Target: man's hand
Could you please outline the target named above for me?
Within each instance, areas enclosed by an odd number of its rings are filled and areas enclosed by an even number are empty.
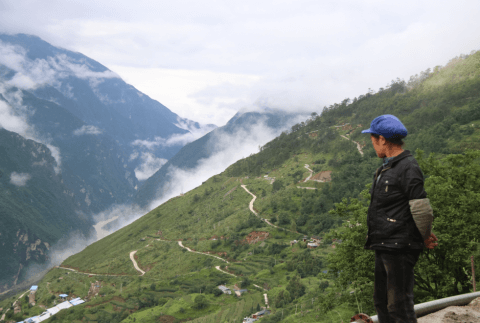
[[[432,234],[424,241],[425,246],[429,249],[433,249],[434,247],[438,246],[438,243],[434,242],[439,240],[438,239],[434,233],[430,233]]]

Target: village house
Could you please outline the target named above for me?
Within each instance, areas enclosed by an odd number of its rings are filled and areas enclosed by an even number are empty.
[[[247,289],[241,289],[238,287],[239,286],[235,284],[234,287],[234,291],[237,296],[240,297],[241,295],[242,294],[248,291]]]
[[[231,295],[231,290],[225,286],[223,285],[221,285],[217,287],[221,290],[223,290],[221,291],[225,294],[227,294]]]
[[[236,295],[237,296],[239,297],[244,293],[248,291],[247,289],[239,289],[241,290],[236,290],[234,291]]]
[[[270,314],[270,310],[268,310],[264,308],[264,309],[254,314],[252,314],[252,318],[257,319],[261,318],[263,315],[267,315]]]
[[[321,243],[322,238],[318,236],[311,236],[311,241],[314,242]]]

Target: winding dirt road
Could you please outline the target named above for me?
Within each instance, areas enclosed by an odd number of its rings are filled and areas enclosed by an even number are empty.
[[[358,151],[359,151],[362,156],[364,155],[364,154],[359,143],[350,139],[344,135],[341,135],[341,137],[345,139],[350,140],[355,143],[356,143]]]
[[[313,175],[313,170],[310,169],[308,164],[305,164],[304,166],[310,173],[310,175],[305,179],[305,183],[306,182],[311,179],[311,178]]]
[[[13,304],[12,306],[15,307],[16,304],[18,300],[20,300],[25,294],[29,292],[30,291],[27,291],[21,295]],[[0,319],[0,321],[4,321],[6,313],[10,310],[8,308],[4,313]]]
[[[127,275],[109,274],[100,274],[84,272],[79,271],[71,268],[60,266],[55,266],[55,268],[59,268],[68,270],[81,274],[89,275],[94,276],[110,276],[114,277],[123,276],[133,276],[131,275]]]
[[[237,277],[237,276],[221,269],[220,266],[215,266],[215,270],[216,269],[226,274],[231,275],[235,277]]]
[[[280,228],[278,229],[289,231],[295,233],[299,233],[287,229],[276,226],[271,223],[266,219],[261,218],[255,210],[254,211],[253,205],[257,197],[246,188],[246,185],[241,185],[241,186],[245,191],[251,195],[252,195],[253,199],[250,201],[249,206],[250,211],[256,216],[260,218],[260,219],[268,224],[273,227]]]
[[[145,273],[145,271],[141,270],[138,265],[135,259],[134,260],[134,256],[137,251],[137,250],[130,252],[130,258],[133,263],[134,266],[136,270],[140,272],[142,274],[139,276],[143,276]]]
[[[205,253],[194,251],[189,248],[185,246],[183,246],[182,241],[178,241],[179,246],[185,249],[190,252],[196,253],[208,256],[214,257],[227,263],[229,263],[228,261],[220,257],[216,256],[206,253]]]

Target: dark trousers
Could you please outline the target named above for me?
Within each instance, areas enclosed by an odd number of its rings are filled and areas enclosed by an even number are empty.
[[[394,251],[375,250],[375,273],[374,296],[374,303],[378,317],[380,323],[416,323],[417,321],[414,309],[414,297],[413,293],[414,281],[414,267],[422,250]]]

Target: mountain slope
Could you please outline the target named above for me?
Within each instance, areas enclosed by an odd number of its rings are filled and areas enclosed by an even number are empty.
[[[78,202],[84,211],[97,212],[110,206],[113,202],[124,203],[132,196],[138,186],[138,180],[135,175],[145,168],[151,171],[157,169],[177,152],[184,145],[182,140],[165,143],[171,136],[181,136],[190,133],[189,128],[197,130],[202,127],[197,123],[181,118],[161,104],[127,84],[117,75],[101,64],[81,54],[53,46],[37,37],[23,34],[13,35],[0,34],[0,46],[6,56],[0,60],[0,83],[4,99],[11,107],[12,113],[23,118],[39,140],[60,148],[59,154],[62,159],[64,151],[66,156],[63,172],[69,188],[82,197]],[[85,170],[92,171],[89,182],[84,183],[85,177],[80,177],[75,172],[80,163],[69,165],[68,161],[82,161],[88,153],[97,154],[98,158],[82,163]],[[92,199],[100,190],[105,197],[97,201]],[[107,176],[105,181],[116,184],[106,186],[102,181],[102,176]],[[109,169],[114,174],[109,178],[107,173]],[[90,200],[91,204],[84,202]]]
[[[0,34],[0,130],[16,133],[19,138],[16,142],[36,142],[27,147],[13,145],[5,139],[0,146],[7,155],[0,159],[0,169],[5,170],[4,180],[8,180],[12,172],[29,174],[39,169],[31,169],[15,156],[25,156],[39,145],[48,167],[44,174],[29,175],[28,185],[17,189],[17,193],[27,191],[30,198],[17,198],[4,201],[0,208],[4,225],[0,230],[5,248],[1,251],[8,261],[2,263],[1,284],[6,288],[15,282],[19,275],[23,277],[26,265],[36,261],[43,262],[48,255],[46,244],[51,245],[78,228],[84,235],[96,235],[92,227],[94,215],[116,204],[128,203],[140,185],[137,176],[138,172],[155,171],[184,145],[182,139],[162,145],[150,145],[156,140],[168,141],[172,136],[176,138],[191,134],[190,130],[198,131],[201,125],[193,121],[181,118],[161,104],[127,84],[117,75],[98,62],[81,54],[53,46],[37,37],[23,34],[12,35]],[[27,168],[20,171],[8,163],[13,160]],[[36,250],[35,257],[26,253],[25,248]],[[25,162],[31,165],[37,161],[25,157]],[[42,243],[37,247],[29,246],[38,239]],[[37,181],[46,176],[53,176],[47,180]],[[68,192],[68,196],[58,195],[63,191]],[[16,248],[19,243],[26,246]],[[49,174],[52,166],[54,174]]]
[[[48,257],[48,249],[63,236],[68,233],[77,230],[84,235],[89,234],[91,223],[88,218],[80,216],[76,213],[73,195],[62,183],[62,178],[55,173],[55,161],[47,147],[31,140],[27,140],[15,133],[0,128],[0,170],[3,175],[0,179],[0,225],[1,229],[0,236],[1,249],[0,254],[1,261],[0,266],[0,291],[9,287],[11,283],[23,278],[25,273],[22,269],[32,262],[44,262]]]
[[[225,126],[215,129],[197,140],[186,145],[182,149],[143,184],[135,195],[134,202],[144,207],[156,199],[160,199],[176,186],[178,186],[172,174],[174,170],[179,169],[183,171],[188,171],[196,168],[201,161],[204,162],[216,154],[231,150],[242,151],[246,149],[243,147],[255,140],[259,144],[267,142],[266,137],[278,134],[282,131],[288,129],[298,120],[306,117],[305,114],[297,113],[289,113],[279,110],[270,110],[260,112],[238,112]],[[220,167],[219,171],[223,171],[222,165],[217,165],[212,160],[210,168]],[[231,162],[236,161],[232,158]]]
[[[60,321],[80,322],[81,318],[98,319],[108,318],[110,322],[150,322],[195,319],[199,322],[237,321],[255,312],[255,304],[267,306],[262,297],[266,293],[272,314],[261,320],[267,322],[330,322],[333,317],[346,321],[363,307],[363,311],[372,314],[371,295],[366,295],[350,286],[343,289],[336,286],[335,272],[328,272],[327,254],[334,254],[339,243],[352,246],[351,242],[330,239],[324,235],[333,229],[349,226],[350,215],[332,212],[344,198],[357,198],[361,208],[368,204],[368,191],[359,195],[371,183],[373,171],[381,164],[369,142],[369,136],[361,133],[378,114],[389,113],[399,116],[409,131],[405,148],[413,151],[417,148],[442,155],[464,152],[466,147],[480,150],[480,52],[452,62],[439,70],[407,83],[399,80],[386,89],[332,106],[317,117],[296,125],[262,147],[259,153],[240,160],[191,191],[171,199],[131,224],[95,243],[65,261],[62,266],[78,271],[67,276],[62,268],[53,269],[40,283],[39,303],[47,302],[50,297],[48,290],[59,292],[69,286],[76,296],[89,297],[87,307],[75,309],[58,317]],[[238,299],[227,295],[214,296],[215,286],[222,283],[233,289],[235,285],[246,287],[249,291]],[[97,279],[101,285],[104,297],[89,296],[84,282],[94,283]],[[310,250],[302,239],[304,235],[320,239],[320,246]],[[140,277],[129,256],[134,251],[136,261],[145,274]],[[437,84],[452,74],[457,76],[452,82],[444,82],[433,89],[426,84]],[[416,292],[417,302],[432,296]],[[332,171],[330,181],[319,175]],[[200,253],[188,252],[185,246]],[[92,274],[103,274],[103,276],[87,277]],[[202,290],[204,297],[196,300]],[[355,142],[360,143],[362,155]],[[231,304],[236,304],[235,310],[231,311]]]

